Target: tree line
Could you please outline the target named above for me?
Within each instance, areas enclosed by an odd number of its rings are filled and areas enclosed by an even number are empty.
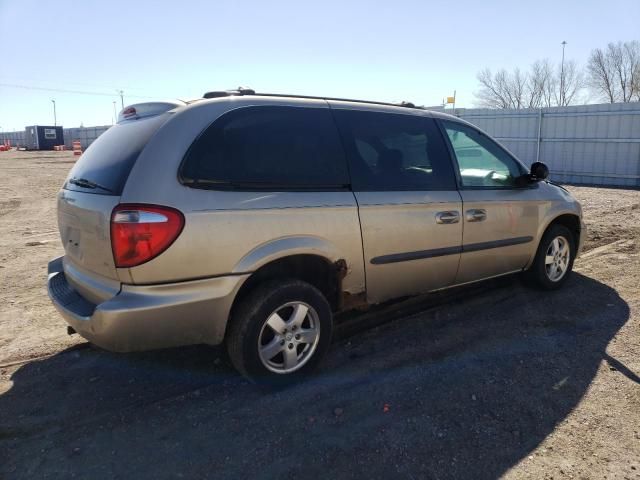
[[[608,43],[607,48],[596,48],[591,51],[585,68],[580,68],[574,60],[568,60],[561,64],[555,65],[548,59],[535,61],[526,72],[516,68],[510,72],[504,69],[494,72],[487,68],[476,74],[481,88],[475,93],[479,106],[491,108],[509,109],[533,108],[572,105],[604,101],[609,103],[640,101],[640,41],[635,41]]]

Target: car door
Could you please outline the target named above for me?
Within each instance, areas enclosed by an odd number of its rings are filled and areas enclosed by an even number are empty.
[[[527,173],[525,167],[488,136],[470,125],[459,122],[440,120],[454,157],[463,205],[463,243],[456,283],[464,283],[520,270],[524,268],[535,250],[534,240],[539,222],[540,201],[536,197],[537,184],[526,184],[521,177]]]
[[[429,291],[453,284],[458,266],[462,237],[461,200],[456,188],[454,173],[442,135],[433,119],[423,115],[391,113],[341,108],[340,104],[332,103],[332,107],[348,157],[353,191],[357,201],[361,227],[368,302],[375,303],[397,297]]]

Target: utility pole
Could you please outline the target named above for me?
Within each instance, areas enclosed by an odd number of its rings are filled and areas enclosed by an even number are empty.
[[[124,109],[124,105],[123,94],[124,94],[123,90],[117,90],[115,91],[119,94],[121,101],[121,105],[122,109]]]
[[[115,124],[117,121],[116,105],[116,101],[113,101],[113,120],[112,124]]]
[[[54,124],[54,126],[57,126],[56,109],[56,103],[54,99],[51,99],[51,101],[53,105]]]
[[[565,47],[567,43],[567,42],[563,40],[562,44],[561,42],[562,48],[562,56],[561,67],[560,98],[560,106],[564,106],[565,101],[564,80],[564,69]]]

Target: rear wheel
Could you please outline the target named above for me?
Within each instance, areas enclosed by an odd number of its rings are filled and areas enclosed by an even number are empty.
[[[323,294],[310,284],[297,280],[270,281],[258,287],[242,299],[232,315],[226,340],[229,356],[236,369],[251,380],[281,383],[290,383],[311,372],[319,363],[329,347],[332,330],[332,316],[330,307]]]
[[[569,229],[561,225],[552,225],[544,234],[540,243],[533,263],[527,274],[528,279],[538,287],[549,290],[560,288],[568,278],[572,270],[576,249],[574,236]]]

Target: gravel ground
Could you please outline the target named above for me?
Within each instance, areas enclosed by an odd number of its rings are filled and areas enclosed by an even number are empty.
[[[640,478],[640,191],[569,187],[583,205],[589,230],[585,254],[575,264],[576,273],[562,291],[542,294],[525,288],[515,276],[410,301],[344,321],[321,372],[304,383],[285,390],[267,392],[250,385],[232,371],[218,348],[194,347],[139,354],[118,355],[92,348],[83,340],[65,335],[65,325],[48,301],[44,287],[48,260],[62,253],[57,234],[54,197],[74,159],[68,152],[34,153],[0,152],[0,391],[0,478],[234,478],[291,476],[345,478]]]

